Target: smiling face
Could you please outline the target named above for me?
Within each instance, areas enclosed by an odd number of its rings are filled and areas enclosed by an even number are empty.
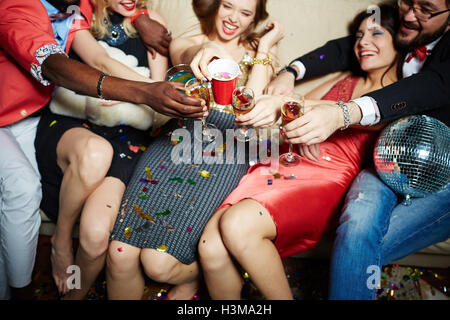
[[[356,41],[354,47],[354,51],[362,70],[368,73],[368,72],[385,69],[390,67],[396,57],[396,51],[394,47],[392,35],[383,27],[377,24],[371,18],[366,18],[360,25],[355,35]]]
[[[222,0],[215,19],[215,29],[219,38],[227,41],[238,38],[245,32],[254,20],[257,4],[257,0]]]
[[[136,0],[109,0],[109,9],[125,17],[132,17],[136,12]]]
[[[407,6],[400,6],[399,10],[400,20],[400,26],[396,41],[399,47],[407,50],[431,43],[445,33],[445,31],[449,30],[448,21],[450,13],[445,13],[432,18],[427,21],[420,21],[416,18],[412,9],[408,9]],[[447,2],[446,0],[421,0],[417,1],[406,1],[404,2],[412,4],[426,13],[433,13],[442,11],[448,9]]]

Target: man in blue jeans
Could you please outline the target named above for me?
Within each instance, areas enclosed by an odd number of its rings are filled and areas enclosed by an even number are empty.
[[[411,206],[402,205],[403,197],[395,193],[381,181],[374,169],[366,169],[359,174],[351,186],[346,198],[337,233],[332,256],[329,299],[353,300],[373,300],[380,280],[382,266],[421,250],[433,244],[447,240],[450,236],[450,184],[434,194],[423,198],[412,199]],[[434,0],[431,4],[439,9],[436,14],[428,13],[429,7],[414,1],[398,1],[401,25],[396,38],[397,44],[404,48],[425,46],[430,55],[437,44],[449,41],[449,23],[450,19],[449,6],[450,1]],[[420,58],[416,55],[408,55],[403,66],[404,77],[407,78],[414,74],[419,74],[430,57]],[[444,60],[443,69],[448,67],[448,52]]]
[[[370,300],[374,299],[377,287],[380,282],[381,267],[392,261],[402,258],[436,243],[447,240],[450,236],[450,184],[438,192],[424,198],[414,198],[409,206],[402,205],[403,198],[394,192],[380,180],[374,169],[366,169],[359,174],[353,183],[346,197],[345,204],[338,229],[332,256],[330,282],[330,299],[351,300]]]

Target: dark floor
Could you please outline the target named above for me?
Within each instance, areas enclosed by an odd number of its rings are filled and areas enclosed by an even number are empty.
[[[425,298],[435,297],[440,299],[448,297],[450,300],[450,268],[444,269],[431,269],[406,266],[390,265],[383,268],[381,287],[377,293],[377,300],[421,300]],[[326,300],[328,295],[328,276],[329,260],[323,260],[291,258],[283,259],[287,276],[296,300]],[[55,300],[59,298],[51,276],[50,254],[51,246],[49,237],[41,236],[39,240],[38,251],[32,283],[29,288],[29,293],[21,299],[46,300]],[[153,300],[159,300],[164,298],[171,286],[157,283],[147,279],[144,295],[144,299]],[[92,300],[106,300],[106,284],[104,272],[102,273],[94,285],[90,288],[87,299]],[[264,299],[245,272],[242,273],[246,283],[243,290],[243,298],[250,300],[260,300]],[[206,288],[201,288],[196,299],[204,300],[209,298]],[[427,295],[423,291],[427,289]]]

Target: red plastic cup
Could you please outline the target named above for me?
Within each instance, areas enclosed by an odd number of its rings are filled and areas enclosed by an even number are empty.
[[[240,73],[240,69],[238,64],[235,61],[227,59],[218,59],[211,62],[208,66],[209,71],[212,76],[212,89],[215,101],[219,105],[227,105],[231,104],[232,100],[232,94],[237,84],[237,79]]]

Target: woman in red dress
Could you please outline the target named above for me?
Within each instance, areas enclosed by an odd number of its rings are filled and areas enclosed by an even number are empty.
[[[323,234],[330,230],[339,212],[344,195],[353,179],[363,167],[364,162],[370,159],[378,131],[366,131],[356,128],[351,128],[344,131],[338,131],[319,146],[300,146],[300,152],[304,157],[298,166],[288,168],[280,165],[277,172],[270,172],[269,165],[260,163],[252,167],[236,189],[231,193],[208,223],[199,242],[200,259],[210,296],[214,299],[239,299],[243,283],[241,275],[235,263],[240,264],[249,274],[253,282],[267,299],[293,299],[281,259],[315,247]],[[381,6],[381,24],[377,24],[368,13],[363,12],[356,17],[353,24],[355,39],[354,51],[364,76],[345,74],[324,84],[307,95],[306,99],[341,101],[345,102],[388,85],[398,80],[397,64],[398,54],[394,48],[393,39],[396,28],[396,12],[389,6]],[[264,122],[261,115],[267,115],[268,122],[279,117],[279,110],[285,97],[265,96],[260,99],[252,113],[258,116],[251,121],[259,125]],[[330,117],[343,124],[342,110],[336,105],[336,112],[330,113]]]

